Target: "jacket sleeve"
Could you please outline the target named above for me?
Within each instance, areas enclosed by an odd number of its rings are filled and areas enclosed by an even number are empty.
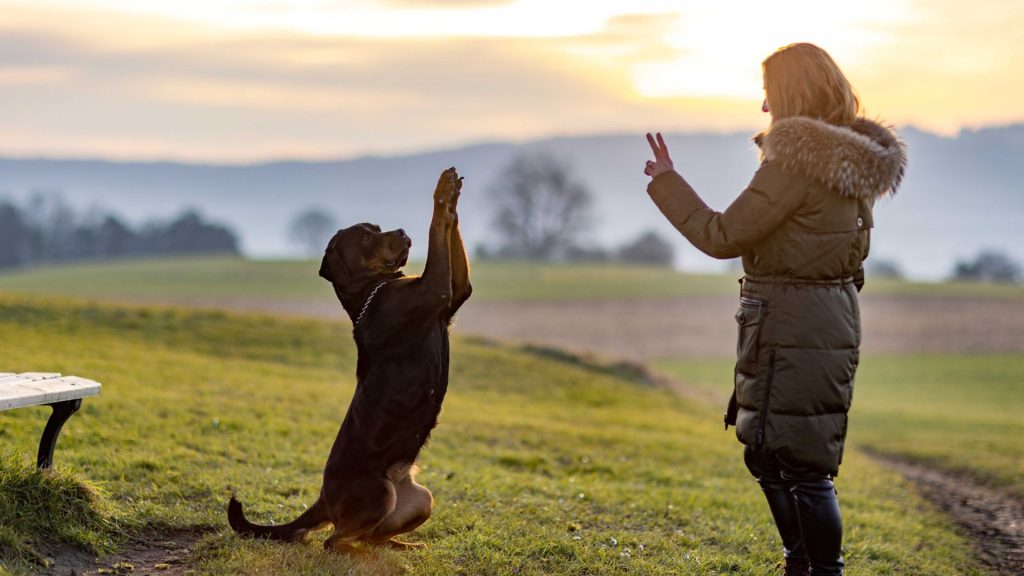
[[[786,173],[774,163],[767,162],[762,164],[747,187],[724,212],[716,212],[708,207],[681,175],[674,171],[664,173],[652,180],[648,187],[648,193],[667,219],[698,249],[714,258],[725,259],[738,257],[746,253],[791,215],[802,202],[807,191],[807,185]]]

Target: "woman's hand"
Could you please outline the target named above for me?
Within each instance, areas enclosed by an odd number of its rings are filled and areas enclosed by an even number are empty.
[[[673,164],[661,133],[656,134],[656,138],[649,133],[646,136],[654,154],[655,159],[647,161],[645,166],[644,173],[653,178],[663,173],[674,169]]]

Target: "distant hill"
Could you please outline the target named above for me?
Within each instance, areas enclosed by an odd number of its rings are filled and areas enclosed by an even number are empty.
[[[467,179],[461,207],[466,240],[472,247],[489,239],[490,213],[486,191],[501,168],[520,150],[547,150],[566,158],[595,194],[598,208],[592,241],[606,245],[620,243],[651,227],[678,242],[680,266],[692,270],[715,270],[723,267],[696,252],[664,221],[645,193],[647,179],[641,172],[649,151],[641,134],[554,138],[520,144],[490,143],[410,155],[315,162],[290,161],[247,165],[222,165],[46,159],[0,159],[0,195],[22,199],[34,190],[60,191],[69,202],[81,208],[97,205],[117,212],[132,222],[173,215],[187,206],[199,208],[212,219],[226,223],[240,234],[243,250],[253,258],[296,254],[287,240],[286,227],[293,214],[312,204],[328,206],[342,222],[374,221],[385,228],[403,227],[413,236],[418,256],[423,254],[432,187],[441,169],[454,164]],[[1024,124],[960,132],[956,137],[943,137],[910,127],[900,130],[910,149],[910,167],[899,196],[877,207],[873,255],[897,261],[912,277],[934,279],[948,275],[956,259],[970,257],[983,247],[998,248],[1024,263]],[[678,168],[714,208],[723,210],[748,181],[757,164],[756,152],[746,133],[724,134],[670,134],[667,139]]]

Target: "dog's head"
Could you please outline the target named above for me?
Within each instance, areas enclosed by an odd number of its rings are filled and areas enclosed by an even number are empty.
[[[376,224],[361,223],[339,231],[332,237],[325,251],[319,274],[338,288],[397,274],[407,262],[412,241],[401,228],[384,233]]]

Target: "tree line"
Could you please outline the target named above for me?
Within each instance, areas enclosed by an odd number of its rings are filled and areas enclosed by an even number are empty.
[[[221,253],[236,254],[240,253],[237,235],[226,226],[208,221],[197,210],[186,210],[174,218],[164,221],[152,221],[139,226],[132,226],[113,213],[95,209],[79,212],[65,202],[59,194],[35,194],[22,204],[0,197],[0,268],[76,261],[172,255]]]
[[[672,244],[653,231],[645,231],[621,245],[611,248],[596,245],[591,242],[594,200],[592,192],[577,179],[567,160],[548,154],[529,154],[515,157],[499,174],[487,189],[491,215],[493,237],[474,246],[474,256],[481,259],[556,262],[608,262],[668,266],[674,263],[675,256]],[[330,210],[322,206],[309,206],[292,217],[287,230],[290,242],[311,258],[322,253],[327,242],[338,227],[338,222]]]
[[[633,240],[613,249],[591,246],[587,241],[592,225],[593,195],[572,172],[570,163],[563,158],[542,153],[516,156],[504,169],[487,191],[493,208],[492,222],[498,244],[478,246],[477,257],[545,261],[575,261],[637,263],[671,266],[675,260],[672,244],[653,231],[643,232]],[[969,259],[957,261],[949,275],[950,280],[1012,283],[1024,280],[1024,267],[1000,250],[984,249]],[[902,278],[903,272],[895,261],[875,258],[867,261],[868,273],[875,277]]]
[[[477,256],[482,258],[545,261],[591,262],[611,262],[671,266],[676,258],[672,244],[653,231],[645,231],[626,243],[611,249],[591,244],[590,233],[593,228],[593,194],[573,173],[567,160],[548,154],[524,154],[516,157],[503,169],[487,191],[493,209],[492,222],[498,241],[496,245],[481,245],[477,247]]]

